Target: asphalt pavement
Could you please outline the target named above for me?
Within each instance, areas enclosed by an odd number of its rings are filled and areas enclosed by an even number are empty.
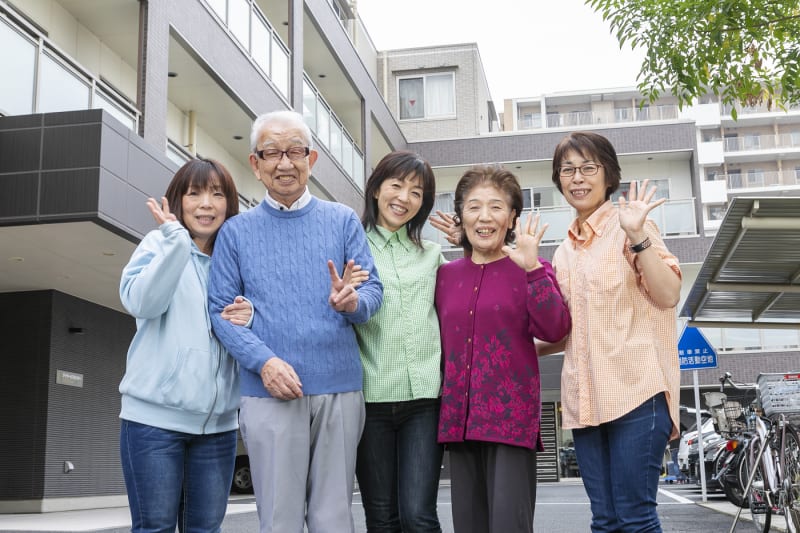
[[[700,488],[692,484],[664,484],[660,487],[658,499],[662,528],[665,533],[728,533],[736,508],[725,500],[723,493],[709,493],[703,503]],[[119,508],[35,514],[0,515],[0,533],[74,533],[79,532],[124,533],[129,531],[130,523],[127,507]],[[579,479],[568,479],[555,483],[542,483],[538,486],[534,528],[537,533],[565,533],[588,532],[591,517],[589,502]],[[223,533],[257,533],[258,525],[254,497],[245,495],[233,495],[229,503],[228,512],[223,527]],[[449,483],[444,481],[439,492],[438,507],[443,533],[453,533]],[[359,493],[354,494],[353,514],[357,533],[365,533],[364,517]],[[745,514],[735,529],[735,533],[750,532],[755,530]],[[773,517],[773,531],[784,531],[781,517]]]

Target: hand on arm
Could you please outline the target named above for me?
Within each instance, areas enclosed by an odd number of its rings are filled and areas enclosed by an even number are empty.
[[[260,374],[263,384],[272,397],[283,400],[292,400],[303,396],[302,388],[302,384],[292,366],[281,359],[277,357],[272,357],[265,363],[261,369]]]
[[[342,277],[339,277],[338,272],[332,260],[327,261],[331,279],[331,289],[329,297],[329,303],[333,309],[339,312],[353,313],[357,310],[359,297],[357,292],[351,283],[355,263],[351,258],[346,265]]]
[[[221,314],[222,318],[236,325],[245,326],[249,323],[253,313],[253,309],[251,303],[241,296],[237,296],[234,300],[234,303],[226,305]]]
[[[543,267],[538,258],[538,249],[548,224],[544,224],[539,230],[540,217],[538,213],[534,216],[528,216],[525,226],[524,231],[521,230],[521,216],[517,218],[516,227],[516,248],[507,245],[502,248],[502,252],[508,256],[514,263],[527,272]]]
[[[681,280],[668,264],[663,261],[654,248],[650,247],[643,250],[637,254],[637,260],[641,274],[647,281],[648,293],[655,303],[663,308],[674,307],[679,302],[680,294]],[[619,200],[619,216],[620,226],[626,234],[631,245],[638,245],[648,238],[644,226],[648,215],[652,210],[666,202],[664,198],[653,201],[653,197],[656,191],[656,186],[647,191],[648,180],[644,180],[640,188],[636,181],[631,182],[628,202],[621,196]]]
[[[359,287],[369,279],[369,272],[362,269],[361,265],[356,264],[353,268],[351,276],[350,283],[353,287],[357,289]]]

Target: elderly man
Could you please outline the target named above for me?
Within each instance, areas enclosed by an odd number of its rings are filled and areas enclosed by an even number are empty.
[[[279,111],[259,116],[252,126],[250,166],[267,191],[265,200],[255,208],[227,221],[218,234],[213,255],[209,284],[209,312],[215,333],[240,364],[241,400],[240,425],[250,459],[261,533],[302,533],[305,521],[310,532],[354,532],[351,508],[356,452],[364,422],[361,362],[352,324],[366,322],[382,303],[382,289],[360,221],[351,208],[311,196],[306,184],[318,154],[311,147],[311,133],[300,114],[290,111]],[[250,330],[219,319],[224,305],[240,294],[252,301],[256,310]],[[349,281],[355,263],[371,274],[357,289]]]

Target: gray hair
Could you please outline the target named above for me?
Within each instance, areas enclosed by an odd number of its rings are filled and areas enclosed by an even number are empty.
[[[256,151],[259,138],[262,132],[269,124],[277,122],[287,124],[300,130],[304,140],[309,148],[313,148],[311,131],[300,113],[290,110],[282,110],[262,114],[256,118],[252,125],[250,137],[250,148],[253,153]]]

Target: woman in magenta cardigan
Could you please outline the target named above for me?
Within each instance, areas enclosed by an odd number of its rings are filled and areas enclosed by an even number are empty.
[[[516,177],[499,166],[473,167],[463,175],[455,190],[455,221],[460,228],[465,257],[442,266],[438,273],[435,300],[441,328],[444,375],[438,442],[446,443],[450,454],[452,509],[456,533],[532,533],[536,488],[536,452],[543,449],[540,436],[540,377],[534,338],[558,342],[567,334],[572,323],[550,263],[538,257],[538,248],[545,229],[529,218],[521,231],[522,194]]]

